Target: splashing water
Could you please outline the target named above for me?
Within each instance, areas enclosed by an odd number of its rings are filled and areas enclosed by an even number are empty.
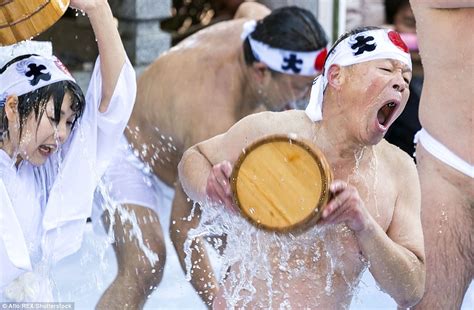
[[[127,222],[131,225],[131,229],[129,231],[129,241],[131,241],[135,238],[141,251],[142,251],[149,262],[152,266],[156,264],[159,260],[158,254],[148,247],[144,242],[143,235],[139,225],[137,217],[134,211],[130,211],[126,209],[123,205],[116,203],[110,195],[107,187],[101,179],[98,185],[98,190],[100,193],[104,202],[102,206],[108,211],[110,223],[109,228],[107,233],[110,240],[114,240],[114,227],[116,224],[114,215],[117,213],[123,226]]]
[[[193,240],[211,235],[226,236],[226,246],[222,255],[220,294],[225,299],[227,308],[242,308],[255,307],[288,309],[300,308],[297,303],[317,306],[320,300],[334,299],[335,293],[340,294],[342,281],[345,288],[349,288],[348,296],[352,294],[360,278],[358,273],[356,278],[342,276],[344,265],[341,261],[345,253],[345,245],[337,238],[350,238],[353,234],[345,225],[314,227],[303,233],[298,234],[269,232],[261,230],[252,225],[239,215],[231,212],[219,205],[212,204],[208,201],[200,204],[202,212],[200,224],[195,228],[190,230],[184,245],[186,272],[186,280],[191,280],[193,267],[195,268],[199,261],[192,261],[193,247]],[[360,266],[365,265],[359,260]],[[325,244],[329,239],[331,244]]]
[[[373,183],[372,194],[373,192],[375,211],[376,209],[376,217],[380,217],[380,214],[378,206],[377,194],[378,174],[377,175],[378,169],[378,163],[376,151],[374,147],[372,149],[372,159],[370,163],[370,167],[372,171],[374,171]]]

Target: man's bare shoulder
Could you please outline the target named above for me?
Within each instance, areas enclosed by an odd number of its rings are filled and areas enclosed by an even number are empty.
[[[248,119],[248,121],[254,122],[261,125],[281,128],[283,132],[284,131],[301,127],[305,126],[311,122],[304,111],[300,110],[289,110],[285,111],[277,112],[265,111],[261,112],[250,115],[243,119]]]
[[[305,111],[289,110],[290,111],[276,112],[265,111],[246,116],[234,125],[228,132],[235,140],[236,136],[240,138],[245,137],[246,142],[250,143],[266,136],[273,135],[297,134],[306,137],[310,131],[311,126],[311,122],[304,112]]]
[[[402,180],[406,180],[407,177],[417,176],[416,167],[414,160],[407,153],[396,146],[387,142],[386,140],[383,140],[376,146],[377,150],[377,154],[380,154],[380,157],[391,175]]]

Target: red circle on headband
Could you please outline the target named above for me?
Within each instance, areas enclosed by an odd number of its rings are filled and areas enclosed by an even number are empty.
[[[407,46],[398,33],[394,31],[389,31],[388,34],[388,36],[391,42],[396,46],[406,53],[410,52],[409,51]]]
[[[54,57],[54,62],[57,67],[64,73],[69,76],[72,77],[71,73],[69,71],[61,61],[56,57]]]
[[[325,47],[317,56],[315,60],[314,67],[318,72],[321,72],[323,69],[325,61],[327,54],[327,50]]]

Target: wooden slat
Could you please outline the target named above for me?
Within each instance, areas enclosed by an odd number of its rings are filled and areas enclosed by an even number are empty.
[[[65,12],[69,4],[69,0],[16,0],[11,2],[5,1],[0,4],[0,45],[10,45],[23,40],[32,38],[52,26]]]

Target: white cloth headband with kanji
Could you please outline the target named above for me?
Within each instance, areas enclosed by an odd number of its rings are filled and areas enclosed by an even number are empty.
[[[28,93],[45,86],[61,81],[69,81],[76,82],[61,61],[54,56],[44,57],[46,56],[30,56],[9,65],[4,72],[0,74],[0,102],[4,101],[8,96],[13,95],[19,96]]]
[[[323,67],[327,52],[327,48],[325,47],[316,51],[294,51],[281,49],[272,47],[269,45],[253,39],[251,35],[256,27],[256,20],[252,20],[245,23],[243,27],[243,31],[241,35],[241,39],[244,40],[248,38],[254,56],[258,61],[262,62],[272,70],[286,74],[309,76],[314,76],[320,73]]]
[[[342,66],[348,66],[368,61],[383,59],[390,59],[397,60],[405,64],[412,70],[412,65],[410,55],[407,47],[397,32],[387,29],[377,29],[375,30],[370,30],[358,33],[350,36],[341,41],[330,53],[327,57],[323,70],[323,74],[318,77],[313,84],[309,103],[306,109],[306,113],[312,121],[318,121],[322,119],[322,107],[324,91],[328,83],[328,70],[334,64]]]

